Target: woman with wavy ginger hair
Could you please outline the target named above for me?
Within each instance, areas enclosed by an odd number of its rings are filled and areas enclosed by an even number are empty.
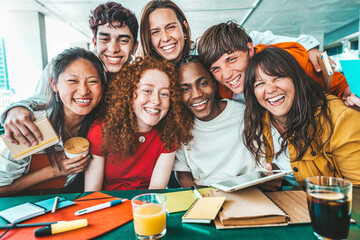
[[[146,58],[128,66],[111,80],[105,98],[106,104],[105,115],[89,131],[88,138],[91,143],[91,152],[94,157],[85,173],[85,191],[144,189],[160,189],[166,187],[171,173],[177,147],[182,143],[187,144],[192,138],[191,132],[193,123],[192,117],[181,103],[181,94],[179,86],[177,70],[173,64],[167,61],[160,61],[150,57]]]

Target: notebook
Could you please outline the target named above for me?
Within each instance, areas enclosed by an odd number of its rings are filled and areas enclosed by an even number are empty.
[[[225,200],[226,197],[222,196],[223,197],[209,197],[197,198],[187,211],[182,218],[182,222],[185,223],[209,223],[213,220],[214,220],[220,209]]]
[[[289,224],[302,223],[310,223],[310,219],[307,206],[306,193],[302,191],[290,191],[270,192],[264,193],[260,190],[256,188],[248,188],[236,192],[226,193],[219,190],[209,190],[209,196],[226,196],[226,200],[215,222],[217,229],[236,228],[258,227],[271,226],[285,226]]]
[[[39,142],[39,144],[35,146],[33,145],[29,147],[24,144],[23,144],[20,140],[18,145],[15,144],[10,142],[5,136],[6,135],[1,135],[0,137],[7,147],[15,160],[19,160],[31,155],[42,150],[55,144],[59,142],[59,139],[49,120],[47,118],[43,118],[36,121],[34,121],[34,123],[39,129],[43,136],[43,140]]]
[[[0,216],[9,222],[15,224],[13,223],[18,223],[44,214],[51,211],[55,200],[55,198],[51,198],[49,199],[48,199],[33,203],[29,202],[4,210],[0,212]],[[66,199],[62,197],[59,197],[58,200],[57,209],[73,205],[76,203],[74,202]]]
[[[167,197],[167,212],[170,213],[174,213],[178,212],[185,211],[193,204],[196,199],[197,198],[192,190],[188,190],[184,191],[180,191],[167,193],[162,194]],[[197,190],[203,195],[208,193],[211,188],[202,188]]]
[[[49,236],[41,237],[42,240],[64,240],[62,239],[71,240],[93,239],[126,223],[133,219],[131,201],[126,201],[121,204],[80,216],[75,216],[74,213],[79,210],[103,203],[118,199],[120,199],[100,192],[96,192],[75,200],[76,204],[62,209],[52,214],[45,214],[26,221],[23,223],[36,223],[43,222],[68,221],[86,218],[88,221],[88,227],[78,229]],[[29,227],[27,228],[21,228],[13,229],[7,233],[5,239],[35,239],[34,234],[34,230],[40,227]],[[4,233],[7,230],[0,230],[0,235]]]
[[[44,214],[45,214],[45,209],[34,204],[29,202],[23,204],[7,209],[0,212],[0,216],[12,224],[21,222],[28,219]]]
[[[357,97],[360,97],[360,59],[355,59],[357,60],[340,60],[340,62],[342,69],[350,88],[351,92],[352,93],[356,94]]]
[[[321,55],[319,61],[320,66],[322,73],[322,77],[325,88],[328,90],[330,89],[332,79],[333,75],[333,70],[331,66],[329,58],[326,51],[324,51]]]

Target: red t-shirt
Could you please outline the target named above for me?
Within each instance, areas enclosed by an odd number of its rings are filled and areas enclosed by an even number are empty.
[[[153,128],[151,131],[143,134],[137,132],[136,137],[145,136],[146,140],[142,143],[139,142],[138,149],[133,156],[126,158],[122,158],[115,154],[114,153],[106,154],[104,179],[103,186],[103,190],[107,191],[118,190],[148,189],[154,167],[159,157],[163,153],[168,153],[173,151],[166,151],[165,144],[161,141],[157,130]],[[90,142],[91,149],[90,150],[91,154],[99,156],[104,156],[104,154],[99,150],[102,143],[102,134],[101,130],[103,123],[92,125],[89,131],[87,138]]]

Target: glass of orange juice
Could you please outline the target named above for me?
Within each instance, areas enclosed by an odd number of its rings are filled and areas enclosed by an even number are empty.
[[[133,216],[135,233],[138,239],[156,239],[160,238],[164,236],[166,232],[166,201],[167,199],[165,195],[154,193],[149,193],[145,194],[139,195],[132,199]]]

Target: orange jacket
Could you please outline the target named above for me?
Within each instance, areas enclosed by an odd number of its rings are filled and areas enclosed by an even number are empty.
[[[311,63],[308,58],[308,54],[306,50],[302,45],[295,42],[286,42],[270,45],[259,44],[255,48],[255,54],[261,51],[265,48],[269,46],[276,46],[289,52],[300,64],[305,71],[310,77],[324,88],[325,88],[322,80],[321,73],[317,73],[314,69]],[[334,72],[329,92],[341,98],[345,89],[349,86],[345,78],[342,74],[338,72]],[[231,90],[226,87],[222,85],[218,84],[220,96],[223,98],[232,99],[232,94]]]

